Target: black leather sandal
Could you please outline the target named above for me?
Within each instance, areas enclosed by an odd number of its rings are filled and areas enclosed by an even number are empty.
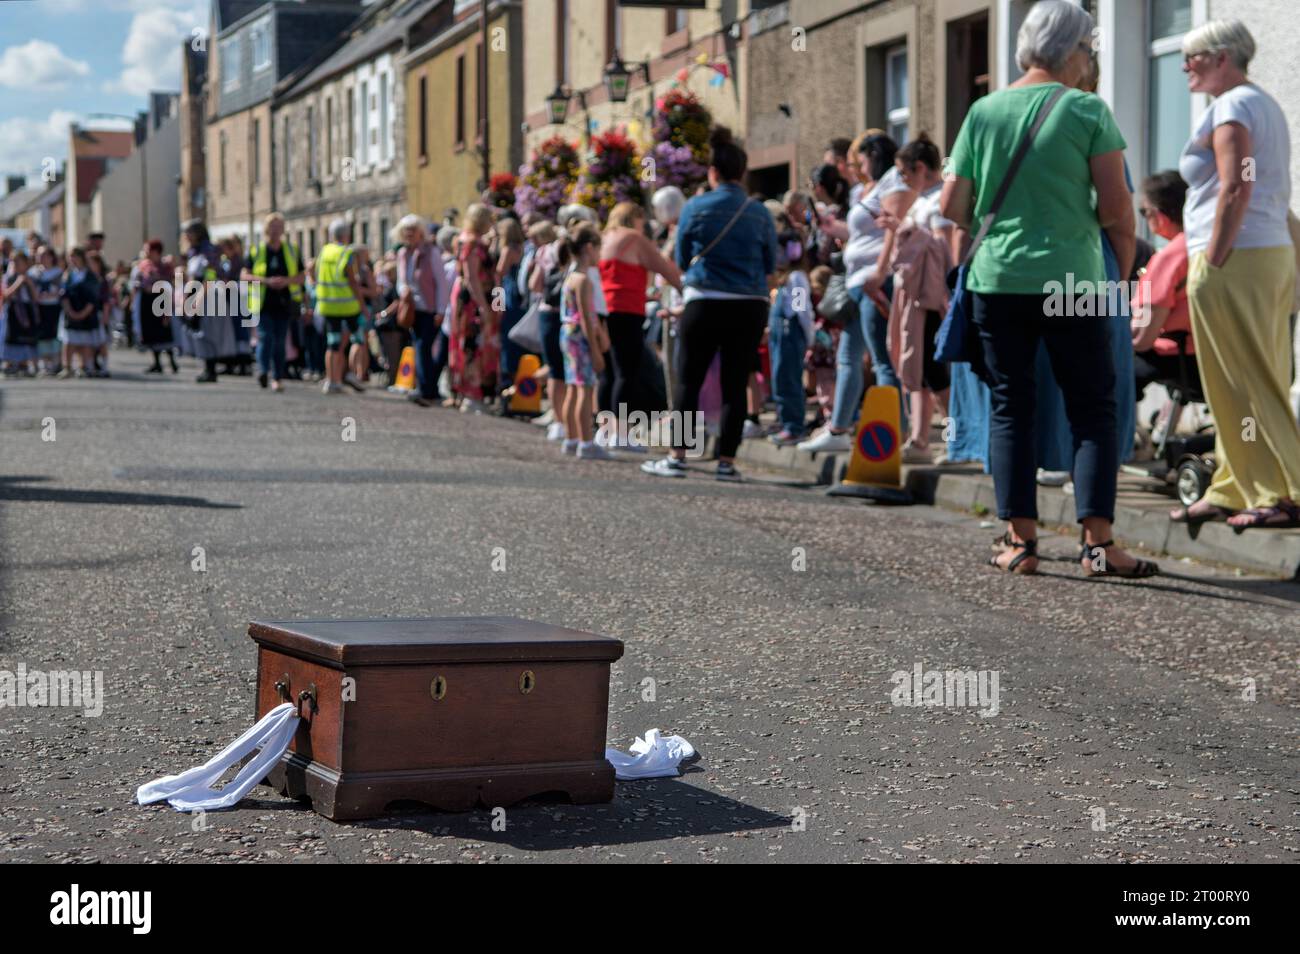
[[[1135,565],[1126,569],[1114,569],[1103,559],[1103,570],[1092,569],[1092,562],[1098,549],[1103,550],[1115,545],[1115,541],[1111,539],[1103,543],[1090,545],[1085,542],[1081,543],[1080,561],[1088,560],[1089,566],[1083,571],[1088,578],[1111,577],[1138,579],[1148,578],[1160,574],[1159,566],[1155,562],[1135,557]]]
[[[1027,558],[1037,558],[1036,548],[1037,539],[1017,542],[1011,539],[1009,533],[1003,539],[1004,548],[1002,552],[1009,550],[1020,550],[1024,551],[1015,556],[1004,566],[998,562],[998,555],[993,556],[988,561],[990,565],[1007,572],[1023,575],[1029,575],[1037,572],[1037,568],[1029,569],[1019,569]]]

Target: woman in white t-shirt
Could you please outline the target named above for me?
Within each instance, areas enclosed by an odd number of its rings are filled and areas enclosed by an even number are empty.
[[[863,189],[860,199],[850,207],[847,218],[848,236],[843,252],[846,286],[858,309],[859,320],[844,327],[838,347],[834,409],[831,423],[814,437],[797,445],[807,451],[846,451],[850,449],[850,430],[859,411],[863,392],[863,354],[870,352],[876,384],[901,386],[887,349],[889,279],[880,265],[888,261],[894,232],[886,224],[900,219],[915,198],[894,167],[897,144],[886,134],[867,132],[855,142],[853,151],[859,158]]]
[[[1215,20],[1187,34],[1183,46],[1189,90],[1214,96],[1181,156],[1179,170],[1189,186],[1183,216],[1189,260],[1187,291],[1203,389],[1216,422],[1216,474],[1205,496],[1192,506],[1172,511],[1171,520],[1194,524],[1226,517],[1233,527],[1300,527],[1300,429],[1286,402],[1291,373],[1289,327],[1296,277],[1294,250],[1287,223],[1290,204],[1290,141],[1286,118],[1276,101],[1247,78],[1246,71],[1256,46],[1244,23]]]

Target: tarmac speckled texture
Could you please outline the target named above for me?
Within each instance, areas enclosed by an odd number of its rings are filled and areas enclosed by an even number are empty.
[[[92,718],[73,708],[0,709],[0,862],[221,861],[714,861],[1295,861],[1297,850],[1297,704],[1300,586],[1165,561],[1172,574],[1147,582],[1085,581],[1073,561],[1075,540],[1049,536],[1039,577],[1011,577],[984,566],[994,532],[974,517],[925,508],[884,509],[755,476],[740,487],[715,482],[702,462],[686,481],[644,477],[633,460],[607,463],[566,459],[529,424],[413,406],[380,391],[331,397],[295,382],[279,397],[240,377],[196,386],[192,361],[177,378],[142,375],[144,358],[116,352],[112,381],[5,381],[0,398],[0,670],[103,670],[104,714]],[[338,825],[261,787],[235,809],[198,818],[132,802],[138,784],[203,762],[252,723],[255,661],[249,618],[457,615],[516,615],[619,637],[627,653],[613,668],[608,742],[623,749],[652,726],[687,737],[704,757],[681,778],[622,783],[609,806],[532,802],[507,809],[505,831],[494,831],[489,809],[446,815],[407,805],[384,819]],[[891,673],[926,669],[998,672],[997,714],[966,707],[895,707]],[[43,440],[43,418],[54,418],[56,440]],[[342,440],[346,417],[355,419],[355,441]]]

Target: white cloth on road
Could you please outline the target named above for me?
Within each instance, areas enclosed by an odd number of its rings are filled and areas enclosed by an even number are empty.
[[[664,737],[657,728],[648,731],[643,738],[638,737],[632,745],[628,754],[614,748],[606,748],[605,757],[615,768],[616,778],[620,780],[630,780],[660,777],[672,777],[680,774],[679,766],[683,761],[694,759],[696,752],[692,745],[682,737],[675,735]]]
[[[185,812],[216,810],[232,807],[262,779],[287,749],[294,737],[300,719],[296,705],[287,702],[276,706],[252,727],[206,763],[175,776],[168,776],[143,784],[137,791],[137,801],[142,805],[166,799],[174,809]],[[213,788],[225,772],[242,758],[257,749],[262,751],[241,769],[234,779],[219,790]]]

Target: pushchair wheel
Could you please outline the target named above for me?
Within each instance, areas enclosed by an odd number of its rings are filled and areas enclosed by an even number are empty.
[[[1176,487],[1179,500],[1185,507],[1190,506],[1199,500],[1204,495],[1210,484],[1212,473],[1199,459],[1189,459],[1181,462],[1177,469]]]

